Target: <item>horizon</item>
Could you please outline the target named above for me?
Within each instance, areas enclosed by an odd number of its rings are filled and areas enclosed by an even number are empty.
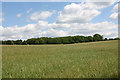
[[[32,39],[45,38],[53,38],[51,39],[55,38],[59,38],[72,37],[78,36],[89,37],[94,37],[95,34],[90,36],[88,35],[89,36],[77,35],[69,36],[57,37],[38,37],[34,38],[22,39],[13,39],[1,40],[0,41],[10,41],[8,40],[12,41],[16,41],[18,40],[27,41],[28,39]],[[113,39],[111,40],[116,40],[117,38],[120,39],[119,37],[109,38],[104,37],[103,35],[99,34],[100,35],[103,37],[103,42],[106,38],[108,40]],[[96,32],[96,34],[97,34],[97,33]]]

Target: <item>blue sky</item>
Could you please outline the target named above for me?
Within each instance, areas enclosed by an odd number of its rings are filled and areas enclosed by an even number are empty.
[[[106,37],[116,37],[117,35],[117,27],[118,21],[116,16],[111,14],[117,14],[117,11],[115,11],[117,5],[117,1],[116,3],[99,3],[101,2],[95,3],[90,3],[72,2],[3,2],[2,5],[3,22],[2,26],[4,39],[25,39],[33,37],[41,37],[41,34],[48,37],[54,37],[65,36],[72,35],[70,36],[77,35],[92,35],[98,31],[98,33],[102,34]],[[103,27],[103,30],[99,31],[97,30],[100,30],[101,26]],[[9,32],[12,34],[7,33],[5,32]],[[24,37],[23,33],[26,34]],[[16,31],[16,33],[15,33],[12,31]],[[27,35],[30,34],[34,36]],[[91,27],[88,26],[91,25]],[[110,27],[107,26],[111,25],[110,26]],[[36,30],[40,29],[39,30],[39,31]],[[21,30],[22,32],[19,31]],[[93,31],[92,29],[93,27]],[[34,35],[33,33],[34,31]]]
[[[107,21],[105,20],[110,21],[112,20],[108,17],[112,14],[112,11],[113,7],[118,3],[115,3],[109,7],[108,7],[104,9],[99,10],[101,11],[101,14],[96,17],[91,21],[89,21],[95,23],[105,21]],[[113,19],[113,22],[117,23],[119,21],[114,21]]]
[[[65,5],[71,4],[71,2],[4,2],[2,5],[3,12],[5,20],[3,23],[4,28],[5,27],[17,25],[21,26],[25,25],[29,23],[35,23],[35,21],[27,22],[26,20],[29,18],[30,14],[28,14],[25,12],[31,8],[32,8],[32,9],[30,13],[37,11],[50,11],[54,10],[58,11],[62,11]],[[95,23],[105,21],[107,20],[108,21],[112,20],[108,17],[112,14],[112,11],[113,7],[118,3],[113,3],[115,4],[111,6],[104,9],[99,10],[101,11],[101,14],[95,17],[93,20],[89,21],[90,22]],[[57,13],[54,15],[53,15],[49,18],[44,21],[48,21],[50,23],[55,22],[58,15]],[[17,18],[16,15],[19,13],[23,14],[22,15],[22,17],[21,18]],[[116,23],[117,23],[117,21],[113,21]],[[78,2],[75,3],[79,4]]]
[[[26,24],[26,19],[31,15],[29,14],[27,14],[26,11],[30,9],[31,7],[32,9],[31,13],[37,11],[50,11],[54,10],[59,11],[63,10],[64,6],[68,4],[69,4],[71,3],[61,2],[54,2],[56,3],[52,2],[13,2],[9,3],[11,2],[5,3],[7,2],[3,3],[2,7],[5,19],[6,19],[3,24],[5,26],[3,27],[18,25],[22,26],[29,23],[27,22]],[[45,19],[49,22],[50,22],[50,23],[55,21],[57,16],[59,15],[57,14],[54,15],[50,17],[52,18]],[[17,18],[16,16],[18,13],[22,13],[24,15],[20,18]],[[35,23],[34,21],[30,23]]]

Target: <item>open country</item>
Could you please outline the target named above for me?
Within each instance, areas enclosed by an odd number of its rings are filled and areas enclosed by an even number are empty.
[[[24,0],[25,2],[19,2],[20,0],[16,0],[17,2],[7,2],[9,0],[5,0],[5,2],[0,3],[0,42],[0,46],[2,50],[0,56],[0,78],[7,79],[12,78],[16,79],[17,78],[25,78],[29,79],[38,78],[42,79],[55,78],[85,78],[118,78],[118,49],[118,41],[120,40],[120,36],[118,34],[118,20],[119,16],[118,15],[120,11],[118,8],[118,0],[110,0],[110,3],[106,0],[101,2],[101,0],[97,0],[98,2],[91,1],[85,0],[87,1],[77,2],[67,2],[63,0],[59,0],[59,2],[55,2],[58,0],[47,0],[44,2],[28,2],[28,0]],[[48,1],[53,1],[51,2],[46,2]]]

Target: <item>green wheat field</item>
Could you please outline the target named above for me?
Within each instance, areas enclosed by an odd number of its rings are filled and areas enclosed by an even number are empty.
[[[87,43],[69,44],[65,44],[47,45],[2,45],[2,78],[114,78],[118,76],[118,41],[116,40],[112,40],[114,41],[110,41],[92,42]]]

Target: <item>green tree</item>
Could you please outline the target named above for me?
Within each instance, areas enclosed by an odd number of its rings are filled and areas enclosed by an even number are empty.
[[[23,45],[27,45],[27,41],[24,40],[22,43]]]
[[[70,42],[68,38],[67,37],[63,37],[65,38],[62,38],[62,43],[65,44],[70,44]]]
[[[93,41],[93,37],[92,36],[88,36],[88,42],[92,42]]]
[[[119,40],[119,38],[114,38],[114,40]]]
[[[22,44],[22,40],[17,40],[13,42],[15,43],[13,44],[21,45]]]
[[[14,45],[14,42],[12,40],[8,40],[7,39],[6,44],[10,45]]]
[[[35,40],[35,44],[39,44],[39,40]]]
[[[83,36],[78,36],[79,43],[80,42],[85,42],[85,37]]]
[[[104,41],[107,41],[109,39],[105,38]]]
[[[39,44],[45,44],[45,40],[41,38],[38,38]]]
[[[94,36],[93,34],[93,40],[96,41],[102,41],[103,40],[103,36],[99,34],[95,34]]]

